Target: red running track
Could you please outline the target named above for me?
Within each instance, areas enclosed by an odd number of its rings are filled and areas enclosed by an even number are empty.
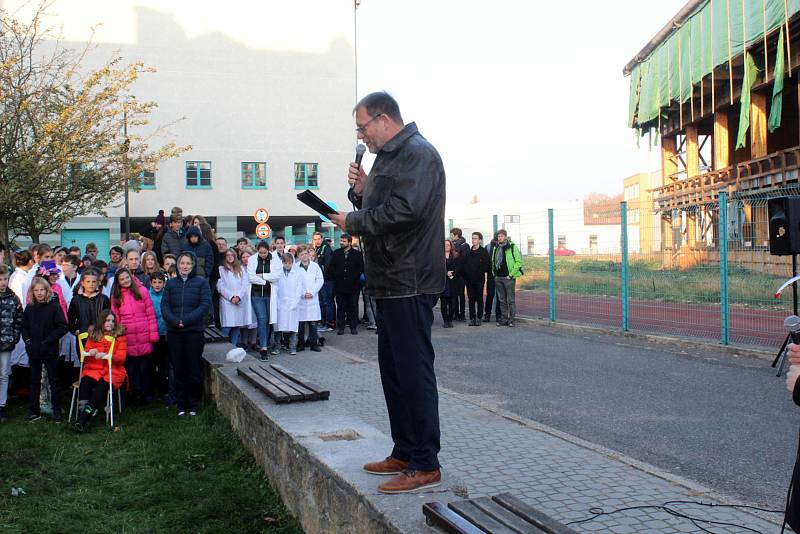
[[[720,306],[712,304],[689,304],[629,299],[629,329],[651,333],[719,340],[721,336],[720,317]],[[786,301],[787,311],[759,310],[733,305],[729,306],[729,332],[730,342],[778,348],[786,335],[783,325],[784,318],[791,313],[791,299]],[[621,299],[617,297],[558,294],[556,298],[556,319],[601,326],[622,328],[622,312]],[[549,318],[549,302],[548,293],[519,289],[516,293],[517,313],[522,316],[540,317]]]

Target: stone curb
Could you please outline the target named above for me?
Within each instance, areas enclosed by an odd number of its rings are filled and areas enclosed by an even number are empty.
[[[204,356],[206,365],[205,386],[219,410],[227,419],[245,447],[253,456],[286,506],[309,534],[334,532],[365,534],[383,533],[410,534],[430,533],[422,514],[422,504],[431,501],[447,501],[466,496],[465,486],[445,471],[441,486],[425,493],[396,495],[384,495],[377,492],[376,485],[383,479],[361,471],[362,462],[385,457],[391,449],[391,440],[384,434],[368,424],[336,407],[334,399],[337,393],[332,391],[332,400],[278,405],[236,375],[238,365],[251,365],[258,362],[249,356],[240,364],[222,363],[213,347],[208,347]]]

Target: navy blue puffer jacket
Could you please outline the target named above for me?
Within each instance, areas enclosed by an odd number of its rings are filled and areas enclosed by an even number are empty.
[[[193,267],[187,278],[183,279],[180,275],[167,281],[161,301],[162,316],[167,326],[168,331],[205,331],[205,318],[210,309],[211,303],[211,295],[208,281],[196,274],[197,264],[195,256],[190,252],[184,252],[177,257],[178,267],[183,256],[189,256],[193,263]],[[182,321],[183,328],[178,327]]]

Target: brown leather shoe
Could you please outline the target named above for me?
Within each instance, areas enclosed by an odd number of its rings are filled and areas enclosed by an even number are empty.
[[[397,475],[399,474],[408,467],[408,462],[402,461],[390,456],[381,461],[367,463],[363,467],[364,470],[371,474],[384,476],[387,475]]]
[[[439,486],[441,483],[441,469],[426,472],[410,470],[404,470],[403,472],[378,486],[378,491],[387,494],[395,494],[421,491]]]

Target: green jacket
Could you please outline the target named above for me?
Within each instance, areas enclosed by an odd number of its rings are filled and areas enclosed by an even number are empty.
[[[509,278],[514,279],[519,278],[523,273],[522,269],[523,263],[521,254],[517,246],[509,239],[507,239],[506,243],[503,247],[505,256],[505,260],[509,273]],[[492,274],[496,276],[498,271],[498,267],[496,264],[496,247],[500,246],[499,244],[495,244],[491,249]]]

